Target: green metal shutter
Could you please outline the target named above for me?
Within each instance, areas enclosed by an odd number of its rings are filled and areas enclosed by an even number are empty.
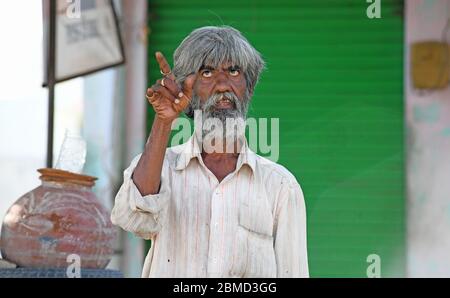
[[[311,0],[247,1],[239,0],[217,1],[205,0],[187,1],[159,0],[150,2],[149,75],[149,86],[160,76],[153,52],[162,51],[172,61],[171,55],[183,38],[195,28],[207,25],[230,25],[239,29],[264,56],[268,67],[256,89],[250,115],[255,117],[280,118],[280,163],[284,165],[297,177],[304,191],[307,206],[309,263],[311,276],[322,277],[352,276],[366,277],[368,255],[376,254],[381,257],[381,276],[403,276],[405,271],[405,221],[403,127],[403,1],[382,1],[382,19],[370,19],[365,15],[368,4],[365,0]],[[149,129],[154,112],[149,109]]]

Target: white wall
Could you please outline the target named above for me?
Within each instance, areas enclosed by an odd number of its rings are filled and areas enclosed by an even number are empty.
[[[95,189],[98,197],[106,207],[111,208],[115,192],[122,181],[122,172],[134,156],[143,150],[145,140],[146,98],[145,100],[147,63],[146,41],[143,29],[146,25],[147,0],[118,1],[116,7],[120,9],[120,22],[125,34],[127,65],[106,70],[92,75],[62,83],[57,85],[55,103],[54,161],[56,161],[66,128],[75,132],[81,131],[88,143],[88,156],[84,172],[99,177]],[[47,90],[41,87],[43,75],[42,30],[42,16],[41,1],[17,0],[0,4],[0,34],[2,41],[0,52],[0,221],[9,207],[22,195],[40,184],[39,175],[35,169],[45,167],[47,122]],[[120,269],[126,277],[140,277],[145,254],[143,240],[119,230],[118,248],[120,255],[115,256],[108,268]],[[20,13],[23,18],[16,18]]]
[[[7,210],[21,195],[40,185],[39,174],[36,170],[46,166],[47,112],[47,88],[42,88],[43,76],[42,28],[42,14],[41,1],[18,0],[1,2],[0,8],[0,36],[2,41],[0,49],[0,215],[1,222]],[[56,89],[54,151],[54,160],[56,160],[66,128],[75,131],[79,130],[81,125],[82,95],[82,79],[78,79],[59,84]]]
[[[124,36],[127,62],[125,70],[122,74],[125,82],[124,91],[125,102],[124,107],[124,120],[123,125],[124,137],[119,141],[123,144],[122,166],[122,170],[129,165],[131,161],[135,156],[143,151],[147,136],[145,130],[147,101],[145,97],[147,86],[147,44],[145,27],[147,27],[147,0],[122,0],[123,20],[122,24],[124,31]],[[123,255],[120,266],[126,277],[139,277],[141,274],[144,258],[147,252],[144,249],[144,243],[142,239],[136,237],[130,233],[126,233],[122,231],[121,233],[123,242]]]
[[[410,78],[410,65],[409,52],[411,43],[418,41],[441,40],[442,32],[447,21],[450,16],[450,0],[406,0],[406,41],[407,55],[405,55],[405,90],[408,145],[408,176],[407,181],[408,203],[408,267],[407,272],[409,277],[450,277],[450,86],[441,91],[420,92],[413,89]],[[450,43],[450,32],[448,32],[447,43]]]

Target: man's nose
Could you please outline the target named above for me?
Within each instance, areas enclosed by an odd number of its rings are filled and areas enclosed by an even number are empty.
[[[225,74],[221,73],[216,77],[216,80],[215,93],[218,93],[231,92],[232,90],[229,80]]]

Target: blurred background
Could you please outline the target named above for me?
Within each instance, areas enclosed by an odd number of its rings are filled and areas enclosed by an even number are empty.
[[[195,28],[208,25],[230,25],[241,31],[266,60],[267,66],[254,95],[249,117],[280,118],[280,163],[293,172],[303,188],[307,208],[309,265],[311,277],[366,277],[375,254],[381,263],[381,277],[450,277],[450,107],[450,88],[448,79],[450,55],[450,0],[277,0],[180,1],[172,0],[114,0],[123,39],[126,64],[56,84],[55,94],[53,155],[56,159],[67,129],[81,134],[87,142],[87,158],[83,173],[98,177],[95,192],[107,209],[112,209],[114,196],[122,182],[122,173],[135,155],[142,152],[154,115],[144,96],[147,88],[161,76],[153,52],[161,50],[172,64],[172,54],[181,41]],[[42,87],[44,66],[42,2],[35,0],[3,1],[0,5],[0,151],[0,219],[19,197],[40,184],[36,169],[45,167],[48,117],[47,88]],[[150,244],[120,229],[113,260],[108,267],[121,270],[126,277],[140,277],[143,261]]]

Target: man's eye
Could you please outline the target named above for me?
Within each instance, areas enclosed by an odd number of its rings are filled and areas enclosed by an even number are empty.
[[[230,75],[233,76],[238,76],[240,72],[240,71],[236,69],[232,69],[231,71],[230,69]]]
[[[212,72],[208,70],[206,70],[202,72],[202,76],[208,78],[212,76]]]

